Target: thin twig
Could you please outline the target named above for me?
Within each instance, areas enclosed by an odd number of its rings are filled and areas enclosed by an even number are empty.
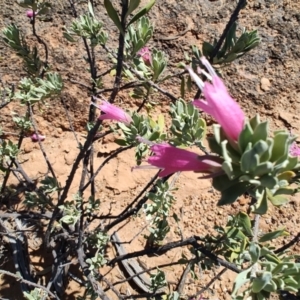
[[[140,299],[138,298],[147,299],[164,299],[158,296],[162,296],[166,294],[163,292],[154,292],[152,293],[142,293],[137,295],[133,295],[125,296],[123,298],[124,300],[127,299]]]
[[[0,213],[0,219],[16,218],[20,218],[37,219],[49,219],[51,218],[51,214],[50,212],[43,214],[38,213],[34,212],[26,211],[18,211],[20,212],[6,213]]]
[[[202,288],[198,293],[197,291],[196,295],[193,295],[192,298],[196,297],[200,295],[207,290],[210,286],[211,285],[224,274],[227,270],[227,268],[223,268],[220,272],[209,281],[210,282],[206,284],[204,288]]]
[[[142,196],[154,183],[157,179],[160,172],[160,169],[154,177],[153,175],[153,177],[142,190],[130,204],[126,206],[126,208],[121,212],[119,216],[124,215]]]
[[[143,100],[140,106],[138,107],[137,112],[138,113],[139,113],[146,103],[148,101],[150,94],[151,89],[149,85],[146,87],[147,92],[146,95],[145,95]]]
[[[48,49],[47,45],[42,39],[36,32],[35,23],[36,17],[35,19],[35,15],[33,12],[33,16],[31,21],[33,34],[36,37],[39,44],[43,45],[45,52],[45,57],[44,66],[40,75],[40,78],[43,78],[48,67]]]
[[[258,214],[256,214],[254,219],[253,234],[252,242],[256,244],[258,243],[258,237],[259,225],[260,215]],[[255,278],[256,277],[256,273],[258,269],[258,264],[259,263],[255,262],[252,267],[251,270],[251,278]]]
[[[175,102],[177,99],[177,97],[176,97],[167,91],[166,91],[153,82],[153,81],[146,79],[141,75],[133,68],[128,64],[125,62],[123,62],[123,65],[127,68],[133,73],[135,74],[138,79],[142,81],[147,83],[172,100],[172,102]],[[106,45],[102,45],[102,46],[105,50],[116,58],[116,56]]]
[[[93,142],[94,137],[96,134],[102,122],[101,120],[97,120],[95,125],[94,126],[89,132],[87,138],[74,163],[71,170],[69,175],[66,181],[66,184],[60,197],[56,205],[51,219],[49,223],[45,234],[45,238],[47,246],[49,246],[49,241],[51,229],[54,222],[59,212],[59,206],[63,204],[68,195],[69,190],[73,181],[75,174],[79,165],[85,154]]]
[[[80,143],[79,141],[73,125],[73,122],[72,121],[68,110],[64,99],[65,98],[61,97],[61,102],[65,110],[66,115],[69,123],[69,126],[73,134],[77,144],[78,149],[80,147]]]
[[[26,280],[19,276],[15,274],[5,270],[0,269],[0,273],[16,278],[19,281],[23,282],[25,284],[41,289],[51,296],[52,297],[59,300],[59,298],[45,287],[43,286],[30,281]]]
[[[209,59],[211,63],[212,61],[213,63],[213,58],[216,56],[220,49],[230,29],[234,23],[238,18],[239,13],[242,8],[244,8],[247,2],[247,0],[239,0],[239,1],[227,24],[222,34],[212,52]]]
[[[89,91],[92,91],[92,88],[82,83],[72,79],[73,78],[68,78],[68,80],[72,83],[77,84],[85,88]]]
[[[46,152],[44,148],[40,139],[38,137],[38,143],[41,151],[45,160],[49,170],[51,174],[57,183],[58,183],[58,180],[53,168],[52,165],[49,160]],[[31,122],[34,129],[36,135],[39,137],[37,126],[33,116],[34,116],[32,108],[30,105],[31,104],[28,104],[28,108],[30,115]],[[57,190],[58,196],[59,197],[60,195],[60,189]]]
[[[104,292],[98,283],[95,279],[91,271],[89,271],[88,266],[84,259],[85,257],[85,255],[82,248],[78,248],[80,249],[77,249],[78,259],[83,272],[90,282],[94,290],[98,295],[101,299],[106,300],[110,300]]]
[[[113,221],[109,224],[104,227],[104,231],[107,231],[128,218],[131,216],[136,214],[141,208],[148,199],[148,194],[147,194],[139,201],[135,207],[129,210],[123,210],[127,212],[121,213],[121,214],[117,219]],[[167,176],[162,179],[164,182],[168,180],[173,174]],[[156,192],[156,185],[155,185],[151,188],[150,192]],[[156,177],[158,175],[157,173]]]
[[[121,90],[133,88],[143,86],[145,85],[142,83],[137,83],[135,80],[134,82],[130,82],[125,84],[124,85],[119,87],[119,90]],[[98,90],[96,94],[97,96],[103,93],[107,92],[111,92],[115,89],[111,88],[103,88],[105,89]]]
[[[238,18],[239,13],[242,8],[246,5],[247,1],[248,0],[239,0],[239,1],[226,26],[216,45],[211,53],[210,57],[209,58],[210,63],[213,63],[213,60],[214,58],[218,53],[229,31],[233,24]],[[201,89],[198,89],[194,97],[194,99],[199,99],[201,95]]]
[[[123,0],[122,3],[121,19],[120,21],[123,32],[119,31],[119,41],[117,57],[117,62],[115,79],[113,89],[114,87],[114,89],[111,94],[109,100],[110,103],[113,103],[119,91],[120,84],[121,84],[123,64],[124,58],[125,37],[126,27],[126,16],[128,9],[128,0]]]
[[[185,268],[179,281],[177,287],[177,289],[176,289],[179,294],[180,295],[181,295],[187,278],[187,276],[189,273],[194,260],[193,260],[189,262],[188,263]]]
[[[0,109],[1,109],[8,105],[11,101],[7,101],[0,104]]]
[[[135,277],[140,275],[144,273],[149,273],[150,271],[157,270],[158,267],[160,269],[176,265],[182,264],[182,262],[180,262],[176,261],[178,262],[173,262],[159,265],[146,269],[143,270],[143,271],[135,273],[133,276],[127,277],[125,277],[127,278],[113,283],[115,284],[113,285],[118,285],[126,282],[131,280]]]
[[[83,193],[86,188],[94,181],[96,177],[104,166],[112,159],[116,157],[120,153],[132,148],[133,146],[129,145],[131,146],[124,147],[121,147],[116,150],[108,157],[103,161],[96,171],[91,177],[87,183],[82,187],[79,190],[80,193]]]
[[[115,293],[118,298],[118,300],[122,300],[124,299],[122,295],[116,290],[113,284],[109,282],[109,280],[105,278],[105,277],[101,275],[101,280],[102,280],[106,283],[110,290],[111,290]]]
[[[234,264],[226,261],[220,258],[207,249],[201,245],[197,243],[197,238],[193,236],[193,237],[188,238],[183,241],[172,242],[164,245],[160,247],[150,248],[126,254],[127,255],[121,255],[109,261],[107,265],[113,265],[118,262],[124,259],[128,259],[144,255],[152,255],[150,254],[160,255],[175,248],[191,245],[198,251],[212,260],[216,263],[225,267],[231,270],[236,273],[240,273],[242,271]]]
[[[299,243],[300,241],[300,233],[298,233],[292,240],[285,245],[279,248],[274,251],[275,254],[278,254],[283,252],[294,245],[295,244]]]
[[[11,161],[7,169],[7,171],[3,180],[0,192],[0,194],[3,194],[5,190],[6,186],[7,183],[11,172],[11,169],[13,165],[15,160],[16,160],[15,158],[11,158]],[[17,144],[18,149],[20,149],[24,138],[23,133],[22,131],[21,133],[18,142],[18,146]],[[3,142],[0,138],[0,144],[4,143]]]

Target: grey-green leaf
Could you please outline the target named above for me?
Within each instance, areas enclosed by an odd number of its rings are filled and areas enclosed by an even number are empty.
[[[259,245],[255,244],[257,243],[251,242],[249,246],[249,253],[251,257],[252,263],[253,263],[257,262],[260,256],[260,251],[261,253]]]
[[[259,240],[259,242],[266,242],[281,236],[288,236],[289,234],[288,232],[283,229],[279,230],[278,230],[271,232],[268,233],[263,235]]]
[[[247,269],[237,275],[234,284],[232,294],[232,296],[235,296],[239,289],[246,283],[250,280],[248,276],[249,272],[250,274],[251,268]]]
[[[93,17],[95,17],[94,14],[93,7],[91,1],[88,1],[88,9],[90,13]]]
[[[267,284],[271,283],[272,277],[272,273],[267,271],[263,273],[261,277],[258,277],[253,280],[252,289],[253,292],[255,293],[259,293]]]

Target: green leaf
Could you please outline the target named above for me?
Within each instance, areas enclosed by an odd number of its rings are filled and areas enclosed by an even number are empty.
[[[267,138],[266,143],[267,141],[268,146],[268,150],[262,155],[261,155],[260,160],[261,164],[263,162],[269,161],[271,157],[272,153],[272,149],[274,144],[274,140],[271,138]]]
[[[264,292],[265,291],[272,293],[270,292],[276,292],[277,288],[277,284],[272,280],[271,279],[270,283],[266,284],[264,288]]]
[[[222,164],[222,168],[230,179],[232,177],[234,173],[233,174],[233,170],[231,162],[227,161],[224,161]]]
[[[63,36],[70,42],[74,43],[77,41],[72,37],[73,36],[68,33],[67,32],[63,32]]]
[[[115,143],[121,146],[126,146],[129,144],[125,141],[127,140],[119,139],[115,139]]]
[[[221,192],[221,199],[219,200],[217,205],[219,206],[223,205],[230,204],[236,201],[238,197],[245,193],[249,188],[249,183],[245,182],[240,182],[242,183],[237,183],[236,185],[229,187]]]
[[[180,90],[181,94],[181,98],[184,98],[185,94],[185,77],[183,76],[182,75],[181,84]]]
[[[130,14],[139,6],[140,2],[140,0],[131,0],[129,4],[128,10],[125,16],[125,19],[127,19]]]
[[[299,277],[300,271],[300,267],[298,265],[300,264],[292,263],[292,265],[290,265],[287,269],[283,271],[284,275],[288,276],[289,275],[298,275]]]
[[[254,172],[256,168],[259,164],[260,157],[268,150],[268,146],[267,142],[260,140],[249,150],[244,152],[241,159],[241,170],[244,172]]]
[[[252,290],[254,293],[258,293],[263,290],[266,285],[271,283],[272,277],[272,273],[267,271],[263,273],[261,277],[258,277],[254,278],[252,286]]]
[[[149,139],[148,137],[149,141],[155,141],[159,138],[160,134],[158,131],[154,131],[149,137]]]
[[[253,171],[253,175],[256,176],[261,176],[272,172],[274,168],[273,164],[270,162],[264,162],[260,164],[259,164],[255,170]]]
[[[261,253],[259,245],[255,244],[257,243],[251,242],[249,246],[249,255],[250,253],[252,263],[256,263],[258,260],[260,256],[260,251]]]
[[[278,184],[278,182],[277,178],[271,175],[266,174],[262,176],[261,176],[259,180],[261,184],[261,186],[271,189],[275,188]]]
[[[252,235],[251,222],[249,217],[248,214],[244,213],[245,212],[241,212],[238,214],[238,218],[239,222],[243,227],[248,235],[250,236]]]
[[[261,215],[266,213],[268,209],[267,197],[267,193],[264,189],[259,195],[259,193],[255,193],[257,194],[256,196],[257,202],[253,207],[253,212],[257,214],[261,214]],[[258,189],[257,191],[259,191]]]
[[[258,125],[259,123],[260,125],[260,118],[258,114],[256,116],[251,119],[250,119],[249,123],[253,131],[255,130]]]
[[[90,13],[93,17],[95,17],[92,4],[89,0],[88,3],[88,9]]]
[[[281,195],[276,195],[275,197],[269,189],[267,189],[267,194],[268,198],[274,206],[280,206],[288,202],[289,200],[283,196]]]
[[[293,170],[297,165],[298,163],[298,157],[289,157],[288,159],[288,163],[285,167],[280,169],[281,172]]]
[[[241,152],[243,153],[247,147],[250,141],[251,143],[251,139],[253,132],[253,131],[249,123],[247,122],[244,127],[244,128],[240,134],[238,140],[238,144]]]
[[[287,154],[288,150],[288,147],[289,133],[280,131],[280,132],[275,133],[273,149],[272,150],[272,156],[270,160],[273,162],[277,161]]]
[[[293,268],[294,264],[295,263],[291,263],[284,262],[277,264],[277,265],[272,272],[275,275],[280,273],[284,273],[286,276],[285,271],[285,270],[289,270]],[[298,270],[300,269],[296,268],[297,273],[300,271]]]
[[[248,279],[248,274],[249,274],[251,270],[250,268],[243,271],[237,275],[233,286],[232,296],[235,296],[239,289],[246,283],[250,281],[249,277]]]
[[[149,12],[153,5],[155,4],[156,0],[152,0],[143,8],[132,18],[128,24],[128,26],[135,22],[135,21],[139,19],[144,15]]]
[[[237,24],[235,21],[231,26],[226,37],[224,44],[222,48],[219,52],[217,56],[218,58],[222,58],[232,47],[235,41],[235,34],[237,26]]]
[[[109,16],[117,27],[123,36],[125,35],[125,33],[122,27],[122,25],[120,21],[119,17],[116,10],[114,8],[110,0],[104,0],[104,4],[107,12]]]
[[[280,206],[289,202],[289,200],[285,197],[281,195],[277,195],[275,196],[271,199],[270,200],[274,206]]]
[[[284,280],[286,287],[285,289],[290,291],[297,292],[298,292],[298,290],[300,286],[300,281],[296,281],[292,276],[288,276],[288,277],[284,279]]]
[[[157,123],[159,127],[159,129],[162,133],[165,126],[165,121],[163,113],[162,115],[161,113],[158,117]]]
[[[202,46],[202,52],[204,56],[209,57],[210,57],[211,54],[214,49],[214,46],[207,42],[204,42]]]
[[[221,192],[239,183],[239,179],[231,180],[230,180],[226,174],[224,175],[223,175],[213,178],[213,187],[217,190]]]
[[[261,140],[265,141],[267,139],[268,133],[268,122],[262,122],[264,123],[259,123],[256,127],[254,131],[253,135],[251,139],[251,140],[254,145],[257,141]]]
[[[192,88],[192,81],[190,76],[188,76],[187,83],[187,88],[188,92],[191,92]]]
[[[281,236],[289,236],[289,233],[283,229],[279,230],[271,232],[268,233],[263,235],[259,240],[260,243],[272,240],[273,239],[275,239]]]
[[[279,278],[274,278],[273,280],[276,284],[278,289],[283,290],[284,290],[285,285],[283,279]]]

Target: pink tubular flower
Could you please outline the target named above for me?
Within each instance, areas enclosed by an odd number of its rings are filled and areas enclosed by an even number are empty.
[[[298,157],[300,158],[300,147],[296,144],[298,143],[294,142],[293,143],[290,147],[289,152],[291,156]]]
[[[181,171],[191,171],[207,173],[214,173],[222,170],[221,159],[217,157],[207,155],[203,156],[200,156],[197,154],[183,149],[177,148],[166,143],[162,143],[158,144],[153,144],[150,148],[154,155],[148,158],[148,163],[153,166],[154,166],[163,170],[159,174],[160,178],[176,172]]]
[[[137,52],[137,56],[138,55],[142,58],[146,65],[151,65],[152,60],[151,56],[151,52],[149,48],[149,47],[146,46],[142,48]]]
[[[44,141],[46,137],[46,136],[41,135],[33,133],[35,134],[31,135],[31,138],[32,142]]]
[[[101,111],[105,113],[105,114],[100,115],[99,119],[102,120],[108,119],[117,121],[128,125],[129,124],[132,122],[132,119],[125,111],[118,107],[114,105],[113,105],[106,101],[102,101],[102,103],[98,106],[96,105]]]
[[[204,71],[200,71],[204,74],[210,79],[212,83],[206,82],[204,83],[192,69],[188,68],[191,78],[195,81],[198,86],[203,92],[205,99],[195,100],[193,102],[194,105],[214,117],[223,129],[227,137],[228,138],[234,141],[237,141],[240,133],[243,129],[244,124],[245,116],[243,112],[237,102],[229,95],[225,86],[221,79],[217,75],[213,68],[204,56],[201,60],[203,64],[208,70],[209,74]]]

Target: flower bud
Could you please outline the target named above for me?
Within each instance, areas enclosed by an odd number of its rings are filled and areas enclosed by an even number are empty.
[[[37,15],[37,12],[33,12],[33,10],[27,10],[26,15],[28,18],[33,18],[33,15]]]
[[[33,133],[35,134],[31,135],[31,138],[32,142],[44,141],[46,137],[46,136],[41,135]]]
[[[149,48],[149,47],[144,46],[146,47],[141,48],[137,53],[137,55],[141,57],[146,65],[151,65],[152,61],[151,52]]]

